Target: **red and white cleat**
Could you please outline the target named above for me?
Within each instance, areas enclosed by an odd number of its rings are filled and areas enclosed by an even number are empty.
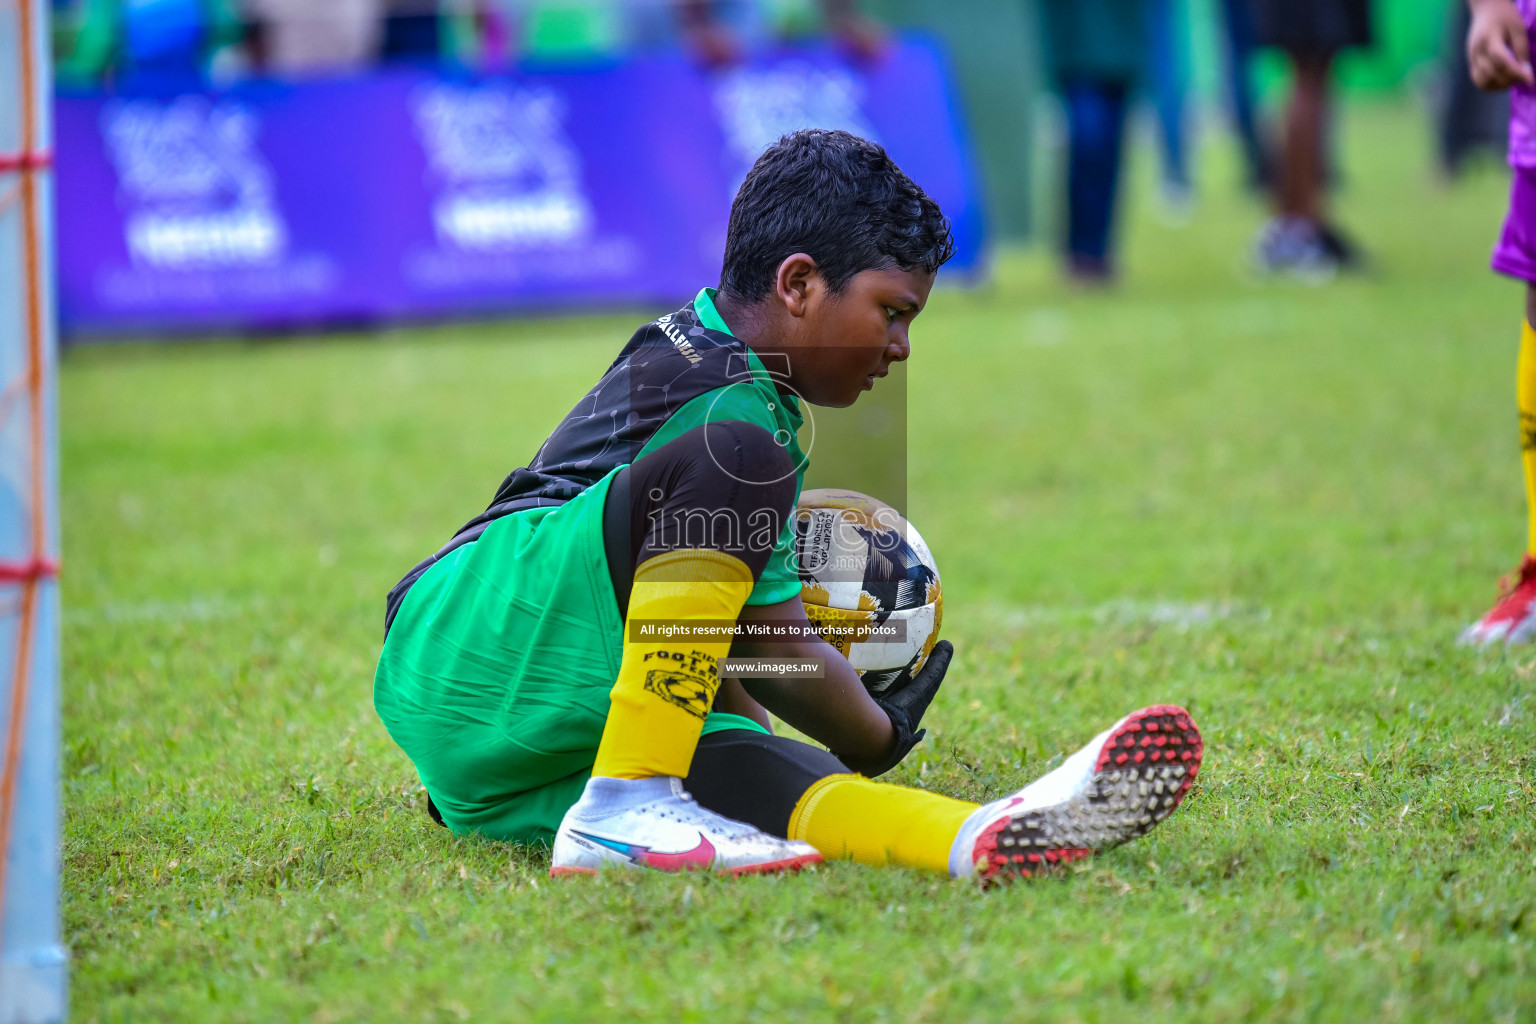
[[[1459,637],[1459,642],[1466,645],[1482,646],[1497,643],[1514,644],[1526,642],[1536,635],[1536,558],[1527,553],[1516,570],[1499,581],[1499,597],[1495,605],[1482,619],[1463,630]]]
[[[1147,833],[1175,810],[1196,778],[1203,753],[1203,739],[1186,710],[1173,705],[1156,705],[1129,714],[1066,760],[1060,767],[1013,795],[980,807],[963,825],[950,852],[950,871],[956,877],[977,877],[989,880],[1040,875]]]

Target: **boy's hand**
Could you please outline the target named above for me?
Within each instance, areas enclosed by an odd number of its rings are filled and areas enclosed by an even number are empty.
[[[1536,85],[1536,76],[1532,69],[1527,29],[1516,6],[1509,0],[1470,0],[1472,19],[1467,40],[1467,53],[1471,79],[1476,86],[1484,90],[1497,91],[1507,89],[1517,84]]]
[[[864,772],[871,777],[879,776],[897,766],[924,736],[927,730],[917,728],[921,719],[933,699],[947,672],[953,653],[953,646],[947,641],[939,641],[918,673],[897,678],[885,692],[873,700],[890,716],[895,735],[895,743],[885,759]]]

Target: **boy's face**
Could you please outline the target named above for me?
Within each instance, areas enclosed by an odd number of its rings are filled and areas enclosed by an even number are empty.
[[[906,360],[910,353],[909,330],[912,321],[925,305],[936,276],[921,269],[905,270],[896,267],[861,271],[838,293],[829,292],[818,273],[813,273],[801,295],[801,312],[796,318],[790,350],[790,385],[806,400],[819,406],[848,407],[865,391],[874,387],[875,379],[886,376],[891,363]]]

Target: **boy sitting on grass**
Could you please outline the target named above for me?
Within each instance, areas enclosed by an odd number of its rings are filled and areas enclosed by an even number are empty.
[[[908,333],[953,245],[941,210],[874,144],[844,132],[809,130],[785,136],[757,161],[733,203],[720,288],[639,329],[597,384],[550,435],[530,465],[507,476],[488,508],[390,591],[373,702],[384,724],[418,769],[435,818],[457,832],[553,846],[551,874],[588,873],[607,865],[745,873],[797,868],[830,857],[919,866],[959,876],[1030,875],[1142,834],[1173,811],[1196,776],[1202,749],[1198,732],[1183,709],[1158,705],[1125,717],[1041,781],[985,806],[870,780],[897,765],[923,736],[918,724],[945,676],[953,649],[941,641],[922,667],[873,698],[845,658],[814,634],[801,603],[790,519],[807,463],[797,444],[801,401],[847,407],[910,352]],[[821,658],[825,677],[721,680],[737,623],[773,624],[781,638],[735,643],[738,656]],[[769,711],[833,751],[771,735]],[[659,622],[680,639],[651,640],[644,626]]]

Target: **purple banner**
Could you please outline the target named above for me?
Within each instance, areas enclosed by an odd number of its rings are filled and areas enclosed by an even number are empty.
[[[681,302],[701,286],[717,282],[731,196],[756,156],[783,133],[806,126],[843,128],[880,141],[954,220],[959,253],[948,272],[975,273],[982,259],[981,219],[968,150],[941,58],[925,41],[906,40],[873,69],[849,65],[829,49],[806,49],[718,73],[702,73],[679,59],[648,58],[580,71],[476,78],[402,69],[356,79],[290,84],[257,81],[224,91],[166,96],[61,96],[56,103],[60,316],[70,334],[293,327],[502,311]]]

